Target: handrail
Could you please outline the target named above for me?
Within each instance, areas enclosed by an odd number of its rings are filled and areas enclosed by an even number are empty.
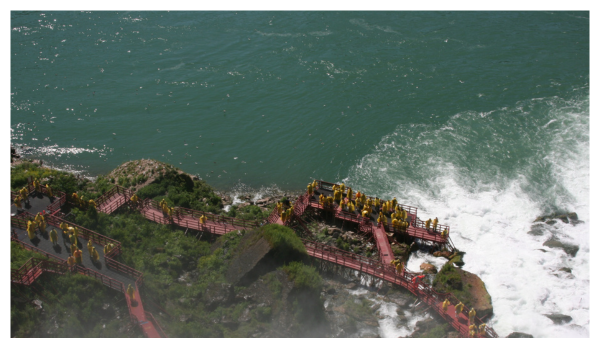
[[[417,274],[405,269],[400,275],[390,266],[386,266],[381,263],[368,258],[351,253],[320,243],[304,240],[302,240],[311,256],[356,270],[404,287],[428,304],[445,318],[446,315],[441,308],[441,303],[444,299],[448,299],[453,306],[459,303],[458,299],[450,293],[441,293],[434,290],[431,286],[416,281]],[[466,336],[469,333],[464,331],[464,326],[459,325],[456,321],[449,321],[461,334]],[[495,338],[499,336],[490,328],[486,328],[486,337]],[[468,318],[469,307],[464,306],[462,313]],[[474,321],[477,325],[482,323],[480,318],[476,317]]]
[[[14,237],[11,237],[11,240],[15,242],[19,245],[28,250],[36,252],[48,258],[56,261],[62,263],[67,261],[65,260],[52,254],[46,252],[26,243]]]
[[[335,185],[340,185],[338,184],[324,181],[320,180],[316,180],[318,183],[318,188],[324,189],[325,190],[332,191],[332,186]],[[406,213],[414,214],[416,219],[418,207],[417,209],[417,207],[397,203],[397,205],[401,207],[405,210],[408,212]],[[367,195],[366,197],[374,200],[376,198]],[[351,198],[350,198],[350,200],[356,200]]]
[[[58,216],[52,215],[46,215],[47,224],[55,227],[60,228],[60,223],[64,222],[70,226],[79,229],[79,236],[87,240],[92,240],[97,243],[101,245],[105,245],[111,243],[117,247],[119,252],[120,252],[121,243],[113,239],[88,229],[66,220]]]
[[[181,220],[185,216],[191,216],[197,220],[202,214],[210,221],[238,227],[249,228],[260,227],[260,222],[253,220],[247,220],[209,213],[207,212],[189,209],[181,207],[175,207],[175,213],[172,218]],[[142,207],[151,207],[161,212],[162,211],[157,201],[149,199],[145,199],[142,203]],[[169,223],[168,218],[164,217],[165,221],[160,223]],[[194,223],[184,219],[187,224]],[[192,228],[191,226],[186,226]]]
[[[160,324],[150,312],[145,311],[145,315],[149,318],[158,329],[160,333],[163,337],[168,337]]]

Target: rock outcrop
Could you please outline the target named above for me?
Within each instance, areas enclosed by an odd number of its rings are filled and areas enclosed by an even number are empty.
[[[478,276],[474,274],[456,267],[452,266],[451,261],[444,266],[436,276],[433,283],[434,288],[442,292],[450,292],[468,307],[476,309],[477,316],[481,318],[485,317],[489,318],[493,313],[493,309],[491,297],[487,291],[485,284]]]

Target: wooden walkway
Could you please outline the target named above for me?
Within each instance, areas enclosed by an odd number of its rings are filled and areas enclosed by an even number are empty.
[[[115,186],[100,197],[95,201],[98,209],[98,211],[108,214],[110,214],[128,202],[129,202],[133,194],[130,190],[124,188],[119,186]]]
[[[381,261],[374,260],[319,243],[303,239],[304,244],[309,255],[322,262],[336,264],[406,288],[434,311],[439,314],[459,332],[461,336],[468,337],[468,330],[469,324],[474,324],[478,326],[483,322],[477,316],[473,323],[468,323],[468,313],[470,309],[465,306],[461,313],[456,314],[454,306],[460,302],[453,295],[448,293],[444,294],[436,292],[432,287],[421,282],[418,274],[405,270],[399,273],[389,264],[394,257],[385,231],[397,231],[381,224],[375,224],[372,218],[379,215],[373,214],[369,218],[343,211],[336,204],[335,209],[322,207],[314,196],[301,195],[294,205],[294,215],[299,217],[309,208],[314,208],[332,211],[336,218],[357,223],[361,229],[372,233],[378,246],[381,257]],[[165,216],[160,209],[156,201],[146,200],[137,205],[143,215],[148,219],[158,223],[173,224],[189,229],[204,231],[214,234],[221,235],[232,231],[250,229],[260,225],[252,222],[181,208],[177,208],[172,220]],[[408,230],[404,233],[414,237],[438,243],[445,243],[449,238],[441,238],[440,233],[425,229],[424,223],[416,217],[416,208],[403,206],[410,218]],[[275,209],[265,222],[283,224]],[[485,333],[476,337],[499,338],[491,327],[487,327]],[[327,182],[319,181],[319,188],[315,193],[330,194],[327,188]],[[202,214],[207,217],[206,225],[200,225],[197,218]],[[445,312],[442,307],[442,303],[445,299],[449,299],[450,305]],[[439,232],[448,228],[441,225],[437,227]],[[283,225],[291,225],[289,220]]]
[[[28,250],[35,251],[56,262],[55,264],[48,263],[25,266],[11,274],[11,281],[18,284],[29,285],[45,271],[63,273],[68,270],[90,276],[99,280],[105,285],[119,291],[123,292],[126,298],[131,319],[139,325],[147,338],[162,338],[167,336],[158,333],[163,330],[155,321],[148,318],[144,310],[138,290],[142,282],[142,274],[138,271],[131,268],[115,260],[114,257],[120,253],[120,243],[111,239],[84,228],[53,215],[45,216],[47,223],[46,233],[41,233],[37,230],[35,238],[30,240],[26,231],[27,220],[34,216],[25,212],[11,218],[11,240],[17,243]],[[58,226],[63,221],[70,226],[79,228],[78,247],[82,252],[82,263],[70,268],[65,261],[71,255],[70,248],[71,244]],[[93,261],[88,253],[87,244],[90,240],[101,258],[97,262]],[[51,229],[57,230],[58,236],[58,245],[52,245],[48,235]],[[104,245],[110,242],[116,246],[106,257],[103,252]],[[126,285],[135,286],[134,301],[132,301],[126,291]],[[57,268],[60,264],[61,268]]]

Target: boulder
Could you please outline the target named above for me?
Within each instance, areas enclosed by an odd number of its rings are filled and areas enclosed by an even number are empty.
[[[558,215],[556,218],[560,219],[564,223],[569,223],[569,219],[568,219],[567,215],[563,214],[562,215]]]
[[[572,317],[571,316],[560,314],[554,313],[552,314],[547,314],[543,315],[550,319],[554,322],[554,324],[560,325],[568,323],[572,321]]]
[[[534,224],[533,226],[532,224],[531,230],[527,233],[534,236],[540,236],[544,234],[544,228],[543,224]]]
[[[452,254],[452,252],[448,251],[437,251],[433,253],[434,257],[444,257],[448,259]]]
[[[575,257],[579,249],[579,246],[560,242],[557,238],[553,237],[542,244],[544,245],[544,246],[552,248],[561,248],[564,252],[573,257]]]
[[[420,265],[420,269],[424,272],[422,273],[431,274],[435,274],[438,272],[437,269],[434,265],[427,263],[423,263]]]
[[[261,238],[256,242],[244,250],[244,254],[237,255],[231,262],[225,275],[228,282],[236,284],[243,280],[271,250],[271,246],[265,238]],[[242,241],[249,239],[245,238]]]
[[[449,261],[440,271],[436,276],[433,283],[434,288],[442,292],[450,292],[468,307],[474,308],[477,312],[477,316],[481,317],[490,317],[493,313],[493,309],[491,297],[488,292],[483,281],[478,276],[474,274],[453,266]]]
[[[573,212],[569,213],[567,213],[567,215],[570,220],[574,220],[576,221],[578,220],[578,216],[577,213]]]

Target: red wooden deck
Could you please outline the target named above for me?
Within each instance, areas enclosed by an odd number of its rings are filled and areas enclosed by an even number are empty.
[[[110,214],[128,202],[133,194],[130,190],[124,188],[119,186],[115,186],[107,192],[101,196],[95,201],[98,209],[98,211],[108,214]]]
[[[152,206],[148,205],[139,210],[142,214],[146,218],[157,223],[166,224],[170,224],[172,223],[184,228],[201,231],[206,231],[213,234],[222,235],[235,230],[246,230],[251,228],[249,227],[245,227],[228,223],[226,221],[220,222],[216,219],[208,219],[204,225],[200,224],[198,219],[190,215],[182,215],[178,217],[174,217],[172,222],[161,211]]]
[[[80,273],[100,280],[102,284],[116,290],[123,292],[127,300],[131,318],[140,325],[146,337],[151,338],[157,338],[166,337],[166,335],[161,336],[156,328],[162,330],[158,324],[148,321],[138,291],[137,291],[142,279],[141,273],[103,254],[103,244],[110,242],[117,246],[112,250],[110,256],[113,256],[120,251],[120,243],[109,238],[52,215],[47,215],[48,228],[57,227],[62,221],[80,229],[79,236],[80,246],[85,248],[87,242],[92,240],[105,264],[94,265],[86,251],[83,255],[83,265],[77,265],[72,268],[67,266],[66,259],[70,254],[67,250],[51,253],[53,246],[50,240],[38,235],[39,242],[34,246],[30,245],[23,241],[27,236],[22,228],[26,227],[27,218],[33,218],[32,214],[24,213],[11,218],[11,225],[13,229],[13,235],[11,239],[26,249],[40,253],[54,261],[31,259],[19,269],[11,270],[11,281],[16,284],[31,285],[43,272],[64,273],[70,270],[76,273]],[[125,284],[135,285],[137,302],[131,303],[127,294]],[[59,242],[63,242],[62,230],[56,228],[59,235]]]

